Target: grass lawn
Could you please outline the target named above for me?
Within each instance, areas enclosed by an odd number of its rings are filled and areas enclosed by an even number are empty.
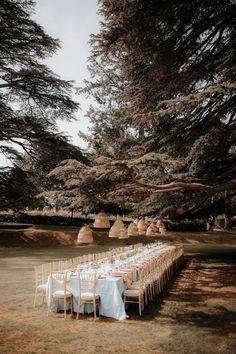
[[[126,310],[130,317],[127,321],[118,321],[101,317],[94,323],[92,315],[81,316],[78,321],[73,317],[68,316],[66,320],[62,318],[62,314],[53,314],[47,318],[46,305],[33,308],[34,282],[33,266],[54,259],[69,258],[79,254],[102,251],[108,247],[100,245],[77,247],[7,248],[0,248],[0,307],[1,311],[0,332],[0,353],[132,353],[154,353],[169,354],[173,353],[188,354],[213,354],[217,353],[234,354],[236,346],[235,336],[236,332],[235,314],[236,310],[236,248],[235,243],[236,233],[232,232],[226,235],[218,233],[209,234],[201,233],[195,234],[171,234],[167,236],[170,242],[184,243],[185,255],[184,263],[165,289],[153,302],[146,306],[142,317],[139,317],[137,305],[133,304]]]

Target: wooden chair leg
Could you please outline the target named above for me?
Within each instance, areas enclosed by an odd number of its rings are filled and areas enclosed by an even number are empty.
[[[66,298],[64,298],[64,318],[68,317],[67,316],[66,307],[67,301],[66,303]]]
[[[70,300],[71,314],[73,314],[73,297],[71,297]]]
[[[143,296],[139,295],[139,314],[141,317],[142,313],[142,302],[141,297]]]
[[[93,299],[93,303],[94,313],[94,320],[96,320],[96,301],[97,300]]]
[[[45,294],[43,290],[42,303],[41,304],[43,305],[45,297]]]
[[[37,293],[37,287],[35,291],[34,302],[34,307],[36,307],[36,303]]]
[[[80,300],[78,297],[78,308],[76,318],[77,320],[79,316],[80,306]]]

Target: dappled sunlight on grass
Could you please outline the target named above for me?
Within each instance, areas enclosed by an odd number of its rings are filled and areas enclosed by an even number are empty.
[[[46,304],[33,307],[34,287],[34,279],[33,266],[54,260],[65,259],[88,253],[101,252],[111,247],[102,245],[29,248],[0,248],[0,275],[1,279],[0,290],[1,321],[0,328],[0,353],[15,353],[20,348],[20,353],[75,353],[79,352],[94,353],[142,353],[169,354],[176,353],[213,354],[217,353],[234,354],[235,344],[235,314],[236,310],[235,295],[236,274],[235,269],[236,250],[233,246],[221,244],[207,244],[201,243],[197,245],[187,244],[186,249],[188,253],[183,264],[162,293],[153,301],[146,306],[142,317],[139,316],[136,304],[128,305],[127,312],[130,317],[127,321],[118,321],[100,316],[95,323],[91,315],[80,316],[79,321],[75,320],[74,316],[64,319],[62,313],[54,314],[48,317]]]

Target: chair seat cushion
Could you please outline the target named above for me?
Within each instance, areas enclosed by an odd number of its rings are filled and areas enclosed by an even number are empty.
[[[41,284],[37,286],[37,289],[40,290],[45,291],[47,286],[46,284]]]
[[[92,301],[93,299],[94,296],[97,301],[99,299],[99,295],[95,294],[95,295],[91,292],[85,292],[81,294],[81,299],[85,301],[88,300],[88,301]]]
[[[53,297],[64,298],[64,291],[62,290],[58,290],[53,293]],[[65,296],[66,294],[66,297],[72,296],[74,294],[70,293],[72,292],[66,291]]]
[[[131,284],[128,288],[127,290],[130,290],[128,289],[133,290],[139,290],[140,284]]]
[[[124,291],[124,296],[133,297],[138,297],[140,293],[139,290],[133,289],[128,289]]]

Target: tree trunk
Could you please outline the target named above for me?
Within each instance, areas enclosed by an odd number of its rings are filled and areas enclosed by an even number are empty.
[[[231,229],[231,218],[229,216],[225,215],[224,224],[224,230],[228,230]]]

